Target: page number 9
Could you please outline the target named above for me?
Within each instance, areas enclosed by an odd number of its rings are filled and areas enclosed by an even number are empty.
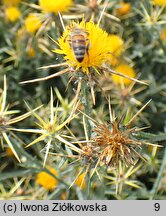
[[[154,205],[154,209],[155,211],[159,211],[160,209],[160,204],[159,203],[155,203]]]

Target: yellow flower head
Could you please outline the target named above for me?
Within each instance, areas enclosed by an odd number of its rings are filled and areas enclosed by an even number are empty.
[[[115,68],[116,71],[121,72],[121,73],[130,77],[133,78],[136,76],[136,73],[133,68],[132,68],[126,64],[121,64]],[[131,80],[124,78],[123,78],[120,76],[113,74],[112,76],[112,80],[115,82],[113,83],[120,84],[123,82],[125,85],[129,85],[131,82]]]
[[[76,23],[74,22],[69,25],[66,29],[62,36],[58,41],[58,42],[60,49],[53,50],[55,51],[54,52],[65,55],[65,57],[64,57],[67,62],[69,66],[76,67],[76,70],[82,67],[82,71],[88,73],[90,67],[95,68],[102,66],[102,64],[107,62],[112,54],[119,46],[119,43],[118,45],[114,44],[114,39],[110,36],[103,30],[97,25],[92,22],[94,21],[86,22],[83,19],[81,23]],[[76,55],[74,52],[80,51],[80,48],[85,48],[84,51],[83,59],[81,62],[77,60]],[[78,44],[76,44],[77,42],[78,40]]]
[[[78,177],[75,182],[75,184],[83,190],[85,189],[86,185],[86,179],[85,181],[86,176],[86,172],[85,172],[80,175]]]
[[[109,38],[110,38],[111,43],[110,52],[111,53],[110,57],[108,61],[112,66],[116,66],[118,63],[118,57],[122,54],[124,45],[124,42],[121,37],[117,35],[111,34]]]
[[[117,16],[122,16],[128,14],[131,10],[131,4],[129,3],[122,2],[118,5],[120,6],[116,9],[116,12]]]
[[[12,149],[9,147],[7,147],[6,150],[6,152],[9,157],[14,156]]]
[[[160,37],[162,40],[166,40],[166,29],[163,29],[160,34]]]
[[[61,12],[67,11],[68,7],[72,5],[72,0],[39,0],[39,4],[41,9],[45,12],[59,13],[58,12],[58,11]]]
[[[162,6],[166,6],[166,0],[153,0],[153,4],[155,5]]]
[[[58,181],[52,176],[45,172],[40,172],[39,174],[38,172],[36,179],[37,183],[44,187],[45,189],[50,190],[54,190],[57,185],[58,185]],[[57,172],[54,168],[48,168],[50,172],[56,176],[57,176],[58,173]]]
[[[36,54],[34,48],[32,46],[28,46],[26,51],[28,56],[32,58],[34,58]]]
[[[14,22],[20,18],[21,14],[20,10],[16,7],[12,6],[11,7],[7,7],[5,11],[5,13],[6,17],[9,21]]]
[[[29,14],[27,18],[25,20],[25,26],[26,30],[30,33],[34,33],[40,28],[42,24],[40,19],[38,15],[33,13],[32,13],[30,14]]]
[[[8,6],[14,6],[18,5],[21,1],[22,0],[3,0],[3,4],[7,5]]]

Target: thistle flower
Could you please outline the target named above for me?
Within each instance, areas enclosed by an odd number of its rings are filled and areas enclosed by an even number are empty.
[[[39,16],[40,15],[38,15],[34,13],[31,13],[26,17],[25,22],[25,27],[28,32],[33,34],[34,33],[42,26],[41,20]]]
[[[110,45],[111,45],[110,50],[111,55],[110,56],[108,62],[110,64],[112,65],[110,66],[116,66],[119,62],[119,58],[122,53],[124,50],[124,42],[120,36],[113,34],[109,35],[109,37],[111,42]]]
[[[99,161],[108,166],[117,168],[119,166],[119,162],[125,163],[127,165],[125,166],[133,165],[138,158],[140,158],[144,160],[143,158],[137,151],[143,144],[153,146],[157,146],[157,145],[146,142],[140,141],[135,139],[135,134],[142,129],[130,128],[129,127],[133,121],[142,111],[146,107],[149,102],[148,102],[124,125],[126,126],[120,126],[120,121],[111,120],[111,127],[107,124],[106,123],[100,124],[96,122],[96,127],[94,131],[95,131],[96,135],[92,140],[93,140],[95,144],[101,148],[101,153],[99,157]],[[113,117],[110,118],[113,119]]]
[[[53,190],[57,187],[58,183],[58,180],[57,179],[46,172],[45,171],[41,171],[43,172],[38,173],[36,177],[36,182],[41,185],[41,186],[47,190],[53,191],[51,190]],[[49,166],[48,170],[55,176],[59,175],[58,174],[56,170],[57,169],[51,168]]]
[[[108,60],[111,55],[110,53],[112,50],[112,46],[111,39],[107,33],[98,26],[93,23],[93,21],[88,22],[86,23],[83,19],[82,22],[78,24],[77,23],[73,23],[69,26],[66,29],[62,36],[58,41],[58,42],[60,49],[58,49],[54,50],[54,52],[65,55],[65,59],[70,67],[75,67],[77,71],[81,67],[82,71],[88,74],[89,73],[89,69],[90,67],[95,68],[99,67]],[[68,41],[66,39],[71,33],[73,28],[79,28],[88,33],[87,38],[89,42],[89,47],[87,52],[82,62],[78,62],[74,55],[73,50],[70,45]]]
[[[9,6],[11,7],[7,7],[5,10],[5,13],[7,20],[11,21],[9,22],[14,22],[18,20],[21,16],[21,13],[19,9],[18,8],[14,6]]]
[[[70,5],[71,7],[72,3],[72,0],[39,0],[39,5],[42,11],[43,10],[45,12],[55,13],[67,11]]]
[[[154,0],[151,2],[155,5],[162,6],[166,6],[166,0]]]
[[[117,16],[122,16],[126,15],[131,12],[131,4],[129,3],[124,2],[120,2],[120,5],[119,3],[117,10],[116,8],[116,12],[115,10]]]
[[[99,123],[85,114],[84,115],[88,117],[95,125],[94,134],[90,144],[82,148],[84,153],[81,155],[92,163],[92,161],[96,163],[96,167],[105,165],[114,168],[118,168],[120,162],[124,163],[126,166],[133,165],[138,158],[145,160],[138,152],[137,150],[141,148],[142,145],[159,146],[157,145],[146,142],[137,140],[135,137],[138,131],[143,129],[132,127],[134,128],[130,128],[131,124],[134,120],[145,108],[150,101],[149,101],[132,117],[128,121],[124,126],[120,125],[122,120],[119,121],[114,119],[110,112],[110,116],[111,126],[106,123]],[[95,161],[97,157],[97,162]]]
[[[100,146],[102,150],[101,149],[102,152],[100,156],[100,161],[104,163],[106,165],[112,167],[116,167],[119,165],[119,161],[123,162],[127,165],[133,165],[134,163],[134,159],[136,156],[135,152],[132,147],[141,145],[141,142],[139,142],[131,138],[130,138],[133,131],[135,130],[127,130],[121,131],[119,127],[119,123],[117,122],[112,122],[112,129],[109,129],[109,126],[106,124],[101,124],[97,125],[95,130],[96,136],[93,141],[97,144],[96,145]]]
[[[115,68],[116,71],[120,71],[124,74],[130,77],[134,78],[136,77],[136,73],[134,69],[126,64],[121,64],[116,67]],[[117,84],[121,84],[123,83],[125,85],[129,85],[132,81],[128,79],[118,76],[114,74],[113,73],[112,78],[113,82]]]
[[[65,66],[68,67],[59,72],[46,77],[32,80],[26,81],[21,82],[21,84],[34,82],[51,79],[51,78],[59,76],[70,71],[71,77],[70,81],[75,78],[78,79],[78,83],[80,83],[82,79],[86,82],[88,81],[90,86],[93,103],[95,104],[94,88],[94,84],[98,84],[98,81],[95,76],[97,75],[101,75],[101,72],[106,72],[118,75],[135,81],[140,83],[145,84],[145,83],[136,79],[123,74],[123,73],[115,71],[111,69],[106,65],[111,62],[112,51],[117,55],[121,55],[120,54],[122,50],[123,41],[120,37],[113,35],[109,36],[108,34],[92,21],[86,23],[84,19],[79,23],[73,22],[67,27],[62,36],[58,41],[58,46],[59,44],[60,49],[52,50],[56,53],[62,54],[66,56],[64,56],[65,62],[59,64],[42,67],[43,68]],[[79,29],[81,36],[83,31],[84,38],[87,43],[85,47],[86,51],[84,56],[80,62],[76,57],[74,51],[69,41],[72,41],[70,37],[74,29]],[[115,44],[114,42],[118,42]]]

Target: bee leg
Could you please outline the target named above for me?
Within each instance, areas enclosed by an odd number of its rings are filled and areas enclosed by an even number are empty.
[[[65,39],[64,37],[64,41],[65,43],[67,41],[69,44],[71,48],[71,39],[68,39],[66,38],[70,36],[68,35],[66,35]]]
[[[86,47],[86,52],[89,58],[89,52],[90,44],[89,39],[85,39],[89,42],[88,43]]]

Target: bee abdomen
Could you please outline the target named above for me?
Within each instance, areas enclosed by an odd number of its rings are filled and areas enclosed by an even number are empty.
[[[73,41],[73,49],[75,57],[76,58],[78,62],[82,62],[84,58],[86,50],[86,48],[85,41],[83,40],[75,40],[77,41]]]

